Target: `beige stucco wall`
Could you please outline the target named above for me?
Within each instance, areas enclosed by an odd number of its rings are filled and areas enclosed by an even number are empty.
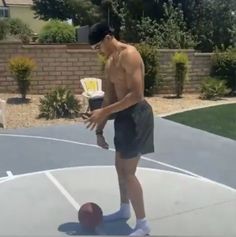
[[[29,25],[29,26],[34,32],[39,33],[42,28],[45,24],[46,22],[41,20],[35,19],[34,16],[34,12],[31,8],[31,6],[24,5],[22,6],[17,6],[11,5],[10,8],[10,17],[13,18],[19,18],[24,22]]]

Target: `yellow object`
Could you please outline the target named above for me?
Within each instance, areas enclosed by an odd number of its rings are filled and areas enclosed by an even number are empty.
[[[80,80],[83,88],[86,93],[100,91],[102,90],[102,83],[101,79],[97,78],[84,78]]]
[[[84,92],[82,93],[83,99],[83,103],[84,111],[87,112],[89,111],[89,106],[88,102],[89,98],[91,98],[100,97],[100,98],[104,96],[104,92],[102,90],[102,80],[98,78],[84,78],[79,81],[81,82]]]

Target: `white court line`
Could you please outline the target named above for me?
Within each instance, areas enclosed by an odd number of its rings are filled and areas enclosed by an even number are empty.
[[[8,176],[3,176],[5,177],[0,177],[0,181],[5,180],[9,178]]]
[[[48,137],[37,136],[27,135],[10,134],[0,134],[0,136],[11,137],[29,138],[39,139],[46,140],[56,141],[68,143],[82,145],[93,147],[100,148],[97,145],[84,143],[79,142],[70,140],[60,139]]]
[[[58,181],[49,171],[45,171],[43,172],[41,171],[37,173],[40,173],[46,175],[66,198],[78,212],[79,208],[79,206],[78,204],[68,192]],[[141,167],[140,169],[142,170],[146,170],[155,172],[168,173],[173,173],[178,176],[186,176],[190,179],[198,179],[195,177],[189,176],[185,174],[173,172],[174,171],[161,170],[149,168],[145,168]],[[113,168],[115,173],[115,167],[113,166],[81,166],[79,167],[62,168],[57,170],[64,170],[69,169],[67,170],[74,169],[86,169],[91,168],[91,167],[95,169],[100,168]],[[97,226],[97,227],[95,230],[96,234],[105,236],[106,234],[104,231],[102,224],[101,226]],[[214,203],[211,205],[216,205],[220,204],[227,203],[235,201],[235,199],[230,200],[224,201],[218,203]],[[207,207],[203,206],[196,209],[188,210],[186,212],[190,212],[200,209],[208,208]],[[172,215],[177,215],[185,213],[185,211],[183,212],[175,213]],[[25,174],[23,175],[18,175],[21,176],[29,176],[29,174]],[[169,215],[160,217],[161,218],[169,217],[167,216]],[[201,180],[198,181],[201,182]]]
[[[12,172],[10,171],[6,171],[7,174],[9,178],[13,178],[14,176]]]
[[[37,136],[27,135],[8,134],[0,134],[0,136],[14,137],[27,138],[41,139],[45,140],[49,140],[63,142],[73,144],[81,145],[98,148],[101,149],[99,146],[93,144],[83,143],[75,141],[70,140],[60,139],[48,137]],[[163,166],[171,168],[185,173],[199,178],[204,178],[192,172],[188,171],[184,169],[179,168],[175,166],[173,166],[169,164],[154,160],[144,156],[142,156],[142,159],[155,163],[159,164]],[[109,150],[114,152],[115,150],[116,149],[109,148]]]
[[[171,168],[175,170],[181,171],[182,172],[195,177],[198,178],[202,179],[202,178],[206,179],[205,178],[194,173],[186,170],[184,169],[179,168],[175,166],[169,165],[169,164],[154,160],[150,158],[143,156],[141,156],[141,159],[144,160],[154,163],[170,168]],[[110,151],[114,151],[115,153],[115,149],[109,148]]]
[[[224,184],[217,182],[202,176],[196,174],[187,170],[173,166],[169,164],[163,162],[157,161],[147,157],[142,156],[142,159],[146,160],[153,163],[159,164],[163,166],[168,167],[173,169],[195,177],[203,180],[203,181],[218,185],[222,186],[223,187],[232,191],[236,191],[236,189],[233,188]],[[70,140],[60,139],[48,137],[36,136],[28,135],[10,134],[0,134],[0,136],[11,137],[30,138],[38,139],[49,140],[55,141],[68,143],[73,144],[82,145],[96,148],[101,149],[99,146],[93,144],[83,143],[75,141]],[[111,151],[115,151],[115,150],[110,148],[109,150]],[[7,180],[3,180],[1,183],[5,181]]]
[[[45,174],[52,182],[65,197],[74,208],[78,211],[80,207],[80,206],[75,200],[69,193],[59,182],[51,173],[47,171],[46,173],[45,171]]]
[[[32,172],[16,175],[15,174],[14,178],[21,178],[30,176],[35,175],[39,175],[44,174],[44,176],[46,172],[56,172],[72,170],[81,169],[94,168],[98,169],[111,168],[115,169],[114,165],[109,165],[103,166],[99,165],[99,166],[94,165],[90,165],[88,166],[75,166],[71,167],[59,168],[47,170]],[[138,167],[138,169],[151,171],[153,172],[168,173],[174,175],[183,176],[186,178],[193,179],[197,179],[204,182],[214,184],[229,190],[230,191],[236,192],[236,189],[230,187],[223,184],[212,181],[205,178],[199,178],[195,176],[190,176],[186,174],[172,171],[153,168],[142,167]],[[11,180],[12,179],[7,178],[4,180],[0,180],[0,184],[4,183]]]
[[[14,177],[13,173],[10,171],[6,171],[7,176],[0,177],[0,181],[6,181],[10,179],[13,179]]]
[[[43,173],[45,173],[45,174],[52,182],[58,189],[69,202],[76,210],[77,211],[79,211],[80,207],[80,206],[75,200],[69,193],[60,183],[50,172],[47,171]],[[105,235],[105,233],[101,227],[99,225],[97,228],[96,226],[95,232],[100,235]]]

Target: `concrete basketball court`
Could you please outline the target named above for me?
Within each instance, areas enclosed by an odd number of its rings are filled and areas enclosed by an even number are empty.
[[[119,203],[118,185],[114,165],[113,132],[113,125],[110,120],[104,132],[110,146],[110,150],[104,150],[97,147],[94,134],[85,128],[84,124],[72,125],[63,125],[33,128],[1,130],[0,137],[0,236],[55,236],[88,235],[129,235],[135,224],[135,219],[133,211],[131,220],[106,223],[95,233],[83,230],[79,224],[77,217],[78,210],[83,203],[90,201],[94,202],[102,207],[104,214],[108,214],[117,210]],[[182,125],[160,118],[155,118],[155,153],[145,155],[140,162],[137,174],[143,186],[147,216],[152,228],[150,235],[161,236],[236,236],[236,230],[236,141],[218,136]]]

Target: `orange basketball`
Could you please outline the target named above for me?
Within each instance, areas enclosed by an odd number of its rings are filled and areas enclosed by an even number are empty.
[[[98,225],[102,223],[103,218],[103,214],[102,210],[96,203],[88,202],[87,202],[80,207],[78,214],[78,218],[81,225],[83,227],[87,229],[95,229]]]

